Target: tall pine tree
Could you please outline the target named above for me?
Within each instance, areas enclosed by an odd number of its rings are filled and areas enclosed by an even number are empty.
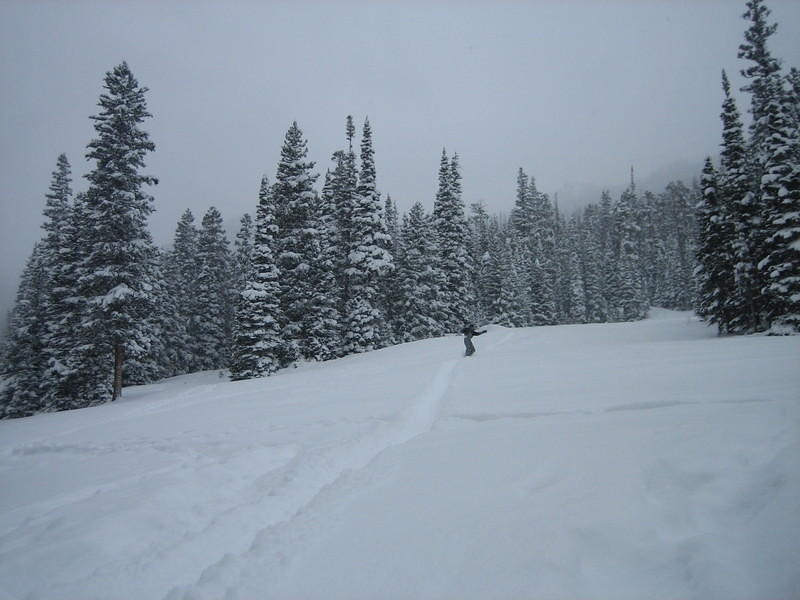
[[[349,297],[344,308],[345,348],[348,353],[369,351],[384,346],[389,342],[390,331],[382,305],[381,290],[381,279],[394,268],[392,257],[388,250],[390,239],[385,230],[379,195],[376,186],[376,176],[371,128],[368,119],[364,125],[360,152],[361,165],[355,197],[350,216],[349,249],[345,272],[348,282]]]
[[[145,186],[157,183],[155,178],[140,172],[145,166],[144,157],[156,147],[139,125],[150,116],[145,99],[146,88],[140,86],[125,62],[106,74],[104,85],[106,92],[99,98],[100,113],[93,117],[97,137],[88,144],[87,159],[95,160],[95,167],[87,176],[90,185],[86,195],[89,238],[87,255],[80,272],[81,294],[87,301],[87,315],[82,327],[85,345],[81,367],[108,378],[107,383],[97,378],[86,392],[89,403],[117,398],[122,394],[124,357],[145,354],[150,346],[144,318],[155,309],[151,281],[152,241],[147,226],[147,218],[153,210],[153,198],[143,190]]]
[[[230,370],[232,379],[236,380],[268,376],[279,368],[282,355],[282,344],[280,336],[280,292],[279,275],[275,259],[277,228],[275,222],[273,201],[268,180],[264,177],[261,184],[256,218],[251,270],[244,289],[240,294],[236,312],[233,352]]]

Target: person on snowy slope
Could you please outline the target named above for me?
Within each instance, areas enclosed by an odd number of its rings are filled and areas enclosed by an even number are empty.
[[[464,342],[466,350],[465,356],[470,356],[475,353],[475,348],[472,342],[472,337],[480,335],[487,332],[485,331],[487,330],[477,331],[474,324],[468,324],[461,330],[464,335]]]

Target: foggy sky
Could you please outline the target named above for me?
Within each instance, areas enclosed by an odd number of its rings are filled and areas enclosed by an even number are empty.
[[[725,68],[736,90],[743,84],[736,55],[745,28],[743,0],[650,0],[519,2],[197,2],[169,0],[107,2],[0,0],[0,316],[10,308],[21,268],[41,233],[42,208],[58,154],[66,152],[73,168],[73,189],[86,190],[84,175],[92,166],[84,157],[105,73],[125,59],[140,83],[150,89],[146,99],[153,117],[142,124],[156,145],[146,171],[160,179],[151,226],[157,244],[168,245],[181,212],[190,207],[198,222],[210,205],[220,208],[232,238],[242,212],[254,212],[261,174],[273,177],[285,131],[295,119],[305,134],[319,173],[324,174],[333,152],[345,146],[345,116],[352,114],[359,129],[368,115],[373,131],[379,191],[391,194],[404,212],[417,200],[432,208],[442,147],[461,156],[464,202],[484,201],[491,212],[506,212],[513,206],[517,169],[522,166],[565,210],[599,198],[600,189],[624,187],[633,164],[641,187],[657,188],[675,175],[687,179],[699,172],[705,155],[717,155],[720,140],[721,68]],[[800,66],[800,4],[794,0],[769,0],[773,20],[780,24],[769,48],[787,66]],[[739,110],[747,111],[747,98],[740,95]]]

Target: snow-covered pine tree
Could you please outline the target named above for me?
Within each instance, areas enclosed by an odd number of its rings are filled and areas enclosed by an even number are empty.
[[[694,225],[695,221],[694,201],[691,191],[681,182],[669,182],[664,193],[669,210],[668,214],[670,222],[666,229],[670,234],[670,247],[674,252],[675,261],[674,265],[675,277],[671,294],[671,303],[666,308],[681,310],[690,310],[694,303],[694,296],[693,273],[695,265],[695,253],[696,249]],[[647,237],[642,237],[639,246],[641,252],[646,253],[645,244],[649,243]],[[649,306],[648,299],[645,294],[645,309]],[[643,258],[647,260],[647,255],[643,254]],[[640,265],[644,267],[644,260]]]
[[[619,304],[619,240],[614,222],[614,205],[609,191],[604,190],[601,196],[598,219],[598,234],[602,268],[601,281],[601,288],[605,303],[607,320],[611,322],[619,320],[620,309]]]
[[[587,323],[586,295],[581,257],[583,253],[582,242],[580,235],[580,224],[574,216],[570,221],[566,230],[566,234],[563,238],[563,244],[566,249],[567,266],[569,277],[565,278],[569,284],[569,288],[567,292],[566,323]]]
[[[530,312],[533,325],[552,325],[556,323],[555,287],[556,283],[555,248],[554,214],[553,207],[547,195],[539,192],[536,187],[534,178],[530,176],[529,185],[529,193],[532,205],[532,235],[530,267]]]
[[[486,322],[489,313],[488,286],[488,277],[490,261],[489,249],[490,245],[490,218],[483,204],[479,202],[471,205],[471,214],[468,220],[469,234],[468,249],[473,267],[472,274],[472,286],[476,300],[475,304],[476,320],[482,322]]]
[[[73,308],[70,299],[74,292],[74,281],[64,277],[64,267],[71,254],[71,228],[72,208],[71,169],[65,154],[58,156],[56,169],[53,173],[44,211],[45,220],[43,227],[46,232],[42,245],[45,261],[48,295],[45,301],[44,315],[45,327],[44,339],[45,369],[42,375],[42,404],[45,410],[53,410],[60,402],[58,395],[60,377],[54,368],[58,366],[63,356],[57,341],[65,336],[73,336],[71,325]]]
[[[246,213],[240,218],[240,228],[236,235],[234,254],[235,275],[234,279],[235,291],[235,295],[238,295],[245,287],[251,273],[254,244],[254,225],[253,220],[250,214]]]
[[[757,270],[757,258],[758,230],[760,226],[760,208],[756,201],[756,196],[752,188],[748,154],[741,119],[734,99],[731,94],[729,80],[723,70],[722,83],[724,98],[721,114],[722,126],[722,149],[720,155],[720,171],[716,190],[721,206],[726,207],[733,230],[728,268],[734,277],[734,289],[726,300],[729,310],[726,331],[733,333],[752,332],[759,330],[760,276]]]
[[[346,271],[349,297],[345,304],[343,317],[344,331],[344,346],[347,353],[364,352],[382,347],[389,343],[390,332],[381,303],[381,279],[394,268],[392,257],[388,250],[389,238],[385,231],[379,195],[375,182],[376,176],[371,128],[367,118],[364,125],[361,146],[361,167],[350,218],[349,250]]]
[[[63,246],[64,230],[68,219],[72,195],[71,182],[71,168],[66,155],[62,153],[57,160],[56,170],[53,172],[49,191],[46,195],[46,205],[44,211],[45,221],[42,227],[47,232],[43,241],[52,253],[52,261],[58,261],[58,253]]]
[[[772,56],[768,48],[768,40],[777,31],[777,23],[769,24],[768,19],[771,12],[762,0],[747,0],[745,13],[741,16],[750,23],[744,34],[745,40],[739,47],[738,57],[752,62],[740,72],[750,83],[741,89],[751,93],[751,145],[756,161],[755,167],[757,171],[756,176],[761,177],[759,164],[763,162],[758,155],[767,134],[767,126],[764,119],[768,105],[772,99],[774,91],[772,83],[773,78],[780,70],[780,62]]]
[[[276,238],[278,233],[274,215],[275,209],[267,176],[262,178],[256,217],[251,270],[245,288],[240,295],[236,313],[232,359],[230,368],[232,380],[237,380],[268,376],[279,368],[282,354],[279,275],[275,259]]]
[[[793,146],[793,152],[795,161],[800,162],[800,71],[796,68],[792,67],[789,73],[786,77],[789,90],[789,94],[791,99],[790,106],[792,110],[795,134],[794,136],[795,140]]]
[[[49,301],[52,310],[62,315],[59,321],[50,323],[48,335],[48,385],[45,410],[52,411],[65,410],[87,406],[85,391],[92,388],[97,382],[107,378],[106,364],[98,362],[96,370],[83,359],[83,350],[91,350],[93,346],[84,347],[81,327],[89,312],[90,306],[81,294],[80,275],[90,249],[89,212],[85,193],[78,193],[72,203],[63,230],[64,246],[61,250],[58,268],[54,273]]]
[[[390,344],[396,341],[398,307],[400,300],[399,286],[397,268],[398,258],[400,251],[400,232],[398,210],[396,204],[388,193],[385,201],[383,214],[388,243],[387,251],[392,255],[395,267],[381,278],[382,292],[382,304],[391,334]]]
[[[554,292],[556,323],[562,324],[571,322],[571,305],[573,272],[570,258],[572,242],[569,238],[566,222],[560,212],[556,198],[554,205]]]
[[[190,209],[186,209],[177,223],[173,241],[173,247],[166,260],[167,282],[177,315],[178,324],[173,337],[170,341],[170,345],[175,348],[178,362],[175,366],[176,373],[188,373],[201,370],[201,357],[203,352],[199,335],[200,322],[203,317],[199,303],[199,292],[198,288],[200,273],[199,250],[199,231],[195,225],[195,218]]]
[[[513,227],[509,226],[506,231],[505,244],[505,251],[502,256],[507,262],[503,275],[505,279],[502,285],[511,300],[510,305],[507,309],[508,320],[511,326],[518,327],[530,326],[535,323],[535,317],[532,311],[535,304],[531,301],[532,296],[531,275],[536,267],[531,267],[532,262],[536,259],[532,258],[530,240],[522,238]]]
[[[589,205],[585,210],[581,230],[583,244],[583,274],[585,294],[586,316],[586,323],[600,323],[608,321],[608,311],[605,297],[603,293],[603,254],[600,241],[599,208],[594,205]]]
[[[500,223],[496,218],[492,223],[492,234],[489,252],[489,278],[488,285],[490,297],[489,317],[492,323],[510,327],[531,325],[532,321],[530,296],[531,292],[529,280],[531,259],[528,246],[519,236],[510,223]]]
[[[338,313],[336,309],[338,290],[334,277],[333,265],[323,264],[330,252],[322,246],[329,237],[320,218],[321,201],[312,187],[317,177],[311,173],[314,163],[307,160],[307,142],[295,121],[287,132],[282,148],[273,193],[278,230],[276,259],[281,277],[281,307],[284,320],[282,324],[285,354],[281,362],[290,363],[301,357],[313,360],[325,360],[337,354],[336,333]]]
[[[733,231],[718,189],[718,177],[710,157],[706,159],[701,179],[702,199],[697,208],[699,227],[698,266],[695,271],[698,293],[697,314],[709,322],[717,324],[720,334],[728,333],[732,319],[729,301],[734,292],[735,285],[731,260],[733,236]]]
[[[147,226],[147,218],[153,210],[153,199],[142,187],[158,183],[154,177],[141,174],[146,154],[156,147],[139,125],[150,116],[145,99],[146,88],[140,86],[125,62],[106,74],[104,85],[106,91],[99,99],[100,113],[93,117],[97,137],[88,144],[87,159],[96,160],[96,167],[87,175],[90,185],[86,195],[89,238],[87,256],[80,270],[80,295],[87,299],[89,310],[81,328],[84,348],[80,368],[108,378],[106,383],[98,379],[85,394],[87,404],[116,399],[122,392],[125,357],[146,353],[150,343],[143,325],[146,316],[155,309],[150,278],[150,259],[152,255],[152,241]]]
[[[642,248],[641,263],[646,297],[649,305],[656,305],[656,299],[660,285],[662,272],[660,269],[662,265],[660,259],[663,255],[664,246],[663,237],[664,232],[658,229],[662,219],[659,213],[660,203],[659,198],[650,191],[645,191],[641,200],[640,221],[641,232],[640,239]]]
[[[444,318],[444,307],[439,300],[437,292],[437,273],[434,263],[435,251],[432,219],[426,213],[421,203],[417,202],[404,217],[400,234],[400,249],[396,266],[399,297],[396,320],[396,329],[399,341],[405,342],[434,337],[442,335],[443,331],[440,321]]]
[[[769,326],[769,316],[768,299],[762,296],[768,282],[762,279],[763,272],[757,265],[766,255],[765,242],[767,233],[764,228],[764,202],[762,196],[762,179],[765,173],[768,150],[764,144],[770,134],[767,108],[778,88],[773,82],[779,75],[780,63],[771,53],[768,47],[769,38],[777,31],[777,24],[768,22],[770,11],[762,0],[748,0],[743,18],[749,23],[744,35],[745,40],[739,47],[738,57],[749,61],[748,66],[740,71],[742,76],[750,82],[741,89],[751,94],[751,117],[747,161],[747,171],[749,183],[749,196],[746,200],[752,207],[754,225],[750,230],[750,250],[754,258],[754,269],[745,275],[753,277],[751,284],[757,291],[753,300],[759,312],[756,330],[763,330]]]
[[[223,369],[228,365],[231,345],[233,309],[233,280],[231,266],[232,262],[222,216],[218,209],[212,206],[207,211],[202,220],[198,240],[198,249],[197,254],[199,266],[197,285],[197,307],[199,319],[197,324],[198,366],[201,370]]]
[[[439,185],[433,208],[433,220],[438,252],[438,268],[442,274],[443,287],[440,291],[440,296],[446,308],[446,317],[442,325],[446,331],[452,332],[459,331],[465,322],[473,320],[474,312],[473,308],[474,300],[470,287],[471,267],[467,244],[468,235],[467,224],[461,192],[459,167],[457,154],[450,160],[443,149],[439,173]]]
[[[336,164],[328,186],[334,209],[335,222],[336,270],[340,293],[338,307],[341,314],[345,312],[345,305],[351,296],[349,277],[347,273],[351,241],[350,237],[352,228],[352,213],[354,208],[358,178],[355,153],[353,147],[353,141],[355,134],[355,128],[352,117],[348,116],[346,120],[346,135],[348,142],[348,150],[335,152],[332,158]]]
[[[633,184],[621,196],[615,208],[615,216],[620,243],[619,250],[619,278],[618,299],[620,311],[619,318],[624,321],[638,320],[645,317],[647,313],[647,307],[641,270],[638,239],[639,235],[639,227],[636,214],[638,201]]]
[[[386,233],[389,238],[389,250],[393,255],[399,240],[400,231],[399,228],[399,217],[396,203],[392,199],[388,193],[384,205],[384,220]]]
[[[769,104],[764,107],[765,137],[762,143],[763,171],[761,182],[762,198],[763,258],[757,266],[765,286],[762,292],[766,302],[766,318],[774,333],[800,332],[800,167],[794,151],[797,133],[793,112],[793,99],[783,87],[783,79],[773,76]]]
[[[13,418],[29,416],[44,409],[43,395],[45,387],[42,378],[46,365],[46,357],[44,346],[47,333],[45,316],[49,284],[46,257],[43,243],[37,243],[22,274],[10,320],[10,334],[5,346],[5,355],[2,364],[3,371],[0,375],[5,379],[5,386],[0,393],[0,418]]]
[[[174,374],[174,359],[176,359],[176,349],[170,343],[176,333],[177,325],[174,302],[167,295],[167,285],[163,271],[164,262],[161,251],[151,243],[149,248],[150,252],[147,265],[147,280],[150,287],[149,294],[152,299],[154,309],[143,317],[140,327],[142,334],[148,341],[148,345],[138,352],[129,356],[125,363],[123,374],[124,382],[128,385],[141,385],[154,382]]]
[[[186,347],[186,324],[183,320],[179,310],[180,292],[175,289],[171,276],[170,266],[171,255],[169,251],[159,250],[157,255],[154,259],[156,263],[155,272],[161,275],[154,285],[154,294],[160,308],[154,316],[155,322],[154,326],[158,331],[158,339],[153,343],[151,355],[155,363],[154,377],[158,379],[175,376],[186,372],[184,368],[184,354]]]
[[[512,226],[522,239],[526,240],[532,235],[534,223],[533,205],[534,199],[531,194],[535,192],[535,182],[531,188],[528,175],[524,172],[522,168],[519,168],[517,178],[517,190],[515,204],[514,208],[512,209],[510,221]]]
[[[309,313],[306,327],[310,342],[305,355],[316,360],[329,360],[342,355],[341,323],[342,317],[339,308],[341,291],[336,271],[338,260],[337,230],[335,212],[335,205],[329,195],[315,196],[313,228],[318,232],[314,249],[317,253],[310,264],[309,279],[316,294],[313,311]]]

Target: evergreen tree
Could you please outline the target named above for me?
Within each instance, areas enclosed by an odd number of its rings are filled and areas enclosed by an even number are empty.
[[[746,282],[755,289],[746,291],[752,295],[751,303],[759,308],[754,330],[762,330],[768,326],[770,309],[766,307],[769,299],[762,297],[768,283],[762,279],[763,270],[758,268],[758,264],[767,254],[765,247],[767,234],[764,228],[764,202],[762,185],[769,153],[765,143],[770,134],[768,108],[777,90],[775,83],[780,69],[780,62],[772,56],[768,46],[769,38],[777,31],[777,24],[768,23],[770,12],[762,0],[747,0],[745,13],[741,16],[750,24],[744,34],[745,41],[739,47],[738,57],[749,61],[747,67],[741,70],[741,75],[750,82],[741,89],[751,94],[751,111],[750,135],[747,159],[747,168],[749,195],[745,202],[750,205],[753,222],[750,231],[749,248],[753,258],[753,268],[745,274],[753,279]],[[740,265],[744,271],[746,265]]]
[[[774,76],[770,102],[765,106],[766,136],[763,142],[763,173],[761,181],[763,208],[763,259],[758,265],[765,286],[763,292],[766,302],[766,316],[774,332],[800,332],[800,166],[793,151],[797,132],[794,121],[792,99],[783,89],[783,82]]]
[[[355,198],[351,213],[350,241],[346,272],[349,284],[349,297],[345,305],[344,319],[345,329],[344,338],[346,353],[362,352],[382,347],[389,342],[389,330],[385,315],[381,307],[381,279],[394,268],[392,257],[388,250],[389,238],[385,231],[379,197],[375,184],[375,166],[370,123],[367,119],[364,125],[361,146],[361,166]]]
[[[59,397],[60,376],[54,369],[63,360],[64,350],[58,343],[73,336],[71,298],[74,294],[74,280],[64,276],[65,263],[71,258],[71,228],[72,208],[71,169],[65,154],[58,156],[56,169],[53,173],[49,192],[46,196],[45,219],[43,226],[46,232],[42,245],[45,258],[47,288],[44,311],[44,349],[46,366],[42,374],[43,386],[41,402],[45,410],[52,410],[63,402]]]
[[[386,233],[389,239],[389,243],[388,250],[393,256],[399,240],[399,220],[397,207],[396,203],[392,200],[391,196],[387,194],[384,206],[384,220]]]
[[[356,190],[358,179],[355,153],[353,149],[353,141],[355,134],[355,128],[351,115],[346,118],[346,134],[348,142],[348,151],[336,151],[333,156],[336,165],[331,177],[329,188],[329,192],[334,208],[336,256],[336,270],[340,292],[338,308],[341,314],[345,314],[345,306],[351,297],[349,269],[349,256],[351,247],[352,215],[356,201]]]
[[[204,317],[199,301],[200,258],[199,253],[199,231],[195,225],[195,217],[188,208],[182,215],[177,224],[174,236],[173,247],[166,260],[167,281],[169,286],[169,293],[175,303],[178,325],[171,343],[176,350],[178,362],[175,368],[177,373],[188,373],[202,370],[201,359],[204,351],[200,336],[201,321]]]
[[[44,344],[46,333],[46,323],[45,316],[48,280],[43,245],[37,244],[28,260],[21,278],[10,321],[10,336],[6,343],[2,376],[6,379],[5,386],[0,393],[0,418],[14,418],[32,415],[44,408],[43,397],[44,388],[42,378],[45,368]]]
[[[723,70],[722,83],[724,95],[721,117],[723,126],[719,181],[716,189],[721,207],[727,207],[732,229],[730,268],[733,273],[735,286],[726,303],[730,306],[729,323],[725,328],[728,332],[753,332],[759,329],[760,277],[756,266],[758,261],[757,255],[758,235],[761,220],[760,209],[751,185],[747,151],[740,115],[730,91],[730,86],[727,76]]]
[[[222,369],[227,366],[230,355],[232,329],[233,303],[232,293],[233,285],[229,245],[224,228],[222,214],[214,207],[210,207],[202,219],[198,240],[198,250],[197,254],[199,266],[197,285],[197,307],[199,318],[197,325],[197,365],[202,370]]]
[[[688,310],[692,308],[694,301],[693,273],[695,264],[695,233],[694,229],[695,215],[692,198],[692,192],[682,182],[670,182],[664,194],[667,198],[667,203],[670,208],[669,214],[671,222],[666,229],[671,235],[670,245],[674,252],[675,279],[671,295],[672,299],[669,308],[680,310]],[[644,253],[644,246],[647,240],[653,238],[643,238],[640,244],[641,252]],[[650,305],[645,301],[645,309]],[[724,219],[728,220],[726,213]]]
[[[278,370],[283,353],[280,332],[280,292],[279,275],[275,259],[277,231],[274,214],[275,209],[268,181],[264,176],[261,184],[256,219],[251,271],[244,290],[240,294],[235,321],[233,355],[230,369],[232,379],[237,380],[267,376]]]
[[[565,267],[570,275],[564,279],[568,282],[567,298],[565,312],[566,323],[587,323],[587,313],[585,287],[581,262],[580,233],[580,227],[576,219],[571,219],[563,244],[566,249],[565,255],[567,260]]]
[[[341,315],[339,308],[341,293],[336,272],[338,262],[336,221],[335,216],[335,206],[329,198],[316,196],[315,202],[313,227],[317,230],[316,243],[313,248],[317,253],[310,265],[308,276],[311,284],[316,293],[313,306],[313,313],[308,314],[307,330],[310,334],[310,343],[305,355],[316,360],[328,360],[342,355],[341,326]]]
[[[552,325],[556,323],[556,277],[554,216],[553,207],[547,195],[539,192],[536,188],[534,179],[530,178],[529,191],[532,204],[532,229],[530,269],[530,295],[531,305],[530,310],[533,325]]]
[[[89,209],[85,192],[75,196],[63,232],[64,246],[60,253],[60,259],[51,284],[50,303],[54,312],[62,315],[58,322],[49,322],[48,351],[49,356],[47,377],[49,382],[46,400],[46,410],[66,410],[90,405],[85,393],[108,377],[105,361],[84,362],[84,354],[95,349],[91,344],[84,346],[82,325],[87,318],[91,307],[82,295],[80,277],[90,249],[91,233],[88,228],[90,224]],[[95,402],[105,401],[104,390],[101,394],[92,396]]]
[[[636,217],[637,201],[634,187],[632,185],[621,197],[616,206],[616,221],[620,239],[619,254],[619,283],[618,294],[619,318],[624,321],[629,321],[644,318],[647,312],[647,308],[640,262],[638,238],[639,228]]]
[[[147,217],[153,210],[153,198],[143,191],[143,186],[158,183],[154,177],[140,174],[146,154],[155,147],[140,125],[149,115],[144,97],[148,88],[141,88],[125,62],[106,74],[104,85],[106,91],[99,99],[100,113],[93,117],[97,138],[89,143],[87,157],[96,161],[96,167],[87,175],[90,185],[86,196],[89,238],[87,255],[80,272],[81,296],[87,299],[89,310],[81,328],[84,344],[80,368],[97,375],[83,397],[90,403],[118,398],[122,393],[124,359],[146,353],[151,341],[142,325],[146,316],[154,310],[150,266],[152,243],[147,226]]]
[[[492,233],[489,252],[489,275],[487,286],[489,293],[489,318],[493,323],[509,327],[529,325],[532,321],[528,275],[530,256],[524,255],[524,248],[510,231],[513,226],[507,226],[494,219],[491,227]]]
[[[58,253],[63,246],[64,231],[69,214],[72,195],[71,182],[71,168],[65,153],[58,157],[56,170],[53,172],[48,194],[46,194],[46,205],[44,211],[45,221],[43,227],[46,232],[44,243],[52,253],[52,261],[58,261]]]
[[[175,356],[174,349],[169,347],[168,341],[176,332],[176,324],[172,301],[165,298],[167,294],[166,283],[162,270],[163,262],[161,252],[151,243],[146,268],[149,293],[154,310],[144,315],[138,326],[142,337],[148,341],[147,345],[129,356],[124,365],[123,380],[128,385],[141,385],[154,382],[173,374],[172,360]]]
[[[746,5],[747,9],[742,17],[751,23],[744,34],[745,40],[739,47],[738,57],[752,62],[749,66],[741,70],[742,76],[750,80],[750,84],[741,89],[751,93],[751,144],[756,154],[760,154],[762,144],[767,134],[764,119],[766,115],[767,106],[772,99],[773,91],[771,82],[780,69],[780,62],[773,57],[767,46],[769,38],[777,31],[777,24],[767,22],[771,12],[765,5],[763,0],[747,0]],[[757,157],[755,162],[760,163],[761,159]],[[760,167],[757,174],[760,176]]]
[[[522,168],[519,168],[517,179],[517,191],[515,205],[511,215],[511,223],[513,227],[521,237],[522,239],[526,239],[532,234],[534,223],[533,206],[534,198],[533,194],[536,194],[535,182],[529,178]]]
[[[397,274],[399,297],[397,312],[396,327],[399,340],[405,342],[439,336],[443,333],[441,321],[444,317],[444,308],[438,297],[437,273],[434,262],[435,251],[432,222],[430,217],[426,214],[420,202],[414,204],[408,214],[404,216],[400,236],[400,251],[397,264]]]
[[[490,218],[482,203],[472,203],[471,208],[471,215],[468,222],[469,228],[469,234],[468,251],[473,265],[471,286],[476,298],[476,321],[485,322],[488,317],[489,310],[489,290],[490,256],[489,252],[490,246]]]
[[[254,230],[253,219],[249,214],[245,213],[241,218],[240,223],[240,228],[236,236],[234,260],[235,268],[235,288],[237,296],[244,288],[251,275],[254,246]]]
[[[473,299],[470,287],[471,269],[467,245],[467,223],[461,193],[460,176],[457,154],[450,161],[443,150],[439,174],[439,186],[433,208],[434,228],[438,250],[438,267],[441,271],[443,287],[440,291],[440,296],[447,309],[446,317],[442,324],[446,331],[459,331],[465,322],[473,320]]]
[[[313,187],[317,176],[311,173],[314,163],[307,160],[307,144],[299,127],[295,121],[287,132],[282,149],[273,191],[276,224],[278,231],[276,260],[281,277],[282,336],[285,342],[281,363],[290,363],[301,357],[313,360],[325,360],[337,354],[336,333],[338,314],[336,310],[337,291],[332,266],[322,263],[329,251],[321,245],[329,238],[319,214],[322,204]]]
[[[395,268],[383,276],[381,280],[382,286],[382,304],[391,333],[392,343],[394,343],[397,331],[398,309],[400,298],[397,264],[400,251],[400,231],[397,206],[388,194],[384,206],[384,220],[386,233],[388,237],[388,244],[387,251],[392,257]]]
[[[186,338],[187,334],[185,321],[182,319],[179,308],[181,296],[181,292],[176,289],[172,280],[171,257],[169,252],[157,250],[153,258],[153,272],[161,276],[154,280],[153,294],[160,309],[150,316],[154,336],[147,362],[143,364],[140,371],[143,384],[178,375],[186,372],[185,367],[184,353],[187,346]],[[130,372],[126,369],[126,379]]]
[[[583,251],[582,269],[585,293],[586,323],[600,323],[608,321],[608,312],[605,295],[603,293],[603,254],[600,242],[599,212],[596,206],[592,205],[586,208],[581,230],[584,252]]]
[[[698,266],[696,273],[699,293],[697,311],[698,315],[718,325],[720,333],[728,333],[733,316],[730,311],[730,298],[735,288],[731,260],[733,233],[718,191],[717,175],[710,158],[707,157],[701,182],[702,200],[698,207],[698,218],[700,226],[700,243],[698,249]]]
[[[513,224],[508,229],[505,239],[504,251],[500,257],[507,263],[502,268],[501,288],[509,301],[504,308],[506,318],[502,321],[516,327],[525,327],[536,323],[536,315],[532,312],[537,305],[531,301],[532,296],[531,275],[532,269],[531,264],[533,260],[529,240],[522,238],[513,228]]]

